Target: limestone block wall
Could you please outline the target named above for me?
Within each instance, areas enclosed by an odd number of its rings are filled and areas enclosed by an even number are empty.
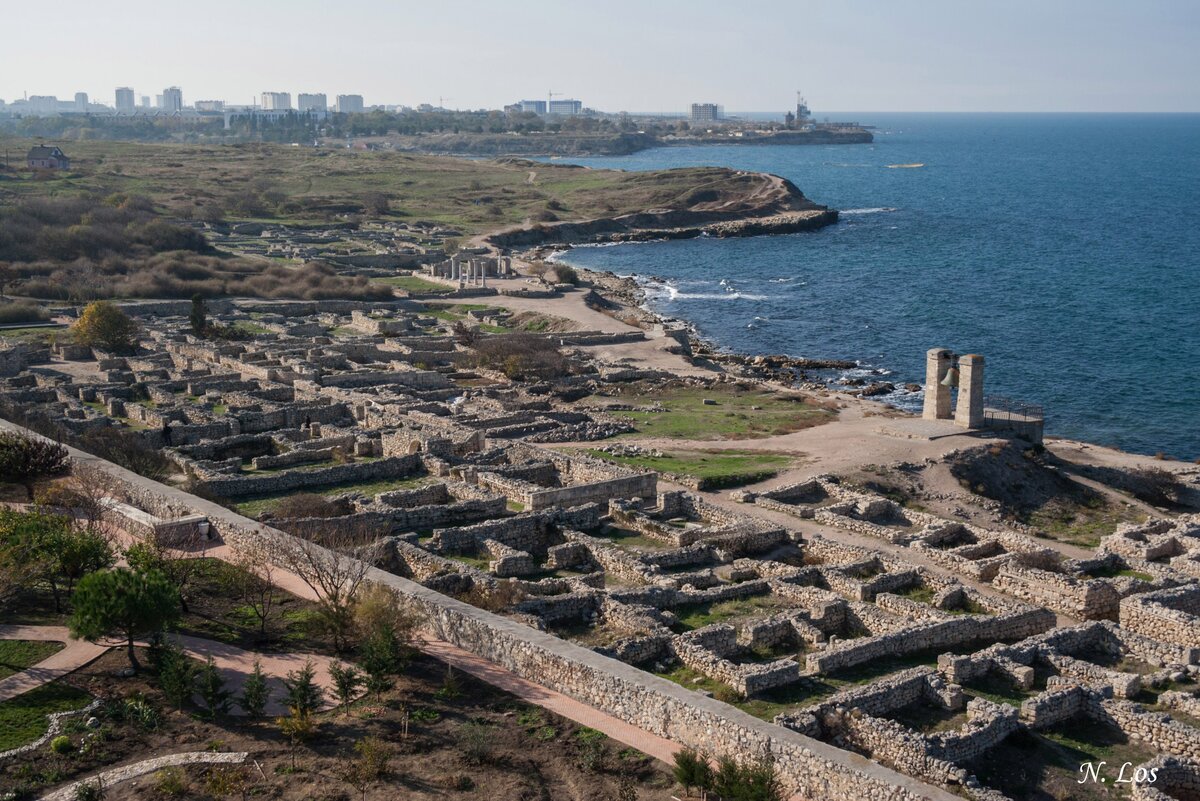
[[[285,471],[268,475],[210,479],[204,482],[205,490],[221,497],[232,498],[290,492],[309,487],[352,483],[391,478],[400,478],[416,472],[422,466],[418,455],[388,457],[375,461],[344,464],[321,469]]]
[[[1156,639],[1192,648],[1200,647],[1200,585],[1194,584],[1127,597],[1119,602],[1120,623],[1122,628]]]
[[[951,650],[957,646],[983,640],[1006,640],[1017,639],[1049,629],[1055,625],[1055,615],[1047,609],[1032,609],[995,616],[966,615],[946,620],[916,624],[896,632],[858,639],[837,645],[823,652],[806,655],[806,664],[809,672],[829,672],[865,663],[875,659],[935,649]]]
[[[1047,607],[1071,616],[1086,619],[1116,619],[1121,596],[1111,581],[1103,579],[1084,580],[1065,575],[1009,563],[1002,567],[993,580],[994,587],[1013,596],[1034,604]]]
[[[1134,801],[1175,801],[1181,798],[1193,798],[1200,794],[1200,760],[1167,755],[1161,755],[1136,767],[1146,770],[1146,775],[1142,781],[1134,781],[1130,797]]]
[[[1162,752],[1195,759],[1200,758],[1200,729],[1172,719],[1168,714],[1147,711],[1139,704],[1125,700],[1105,699],[1093,695],[1093,704],[1089,711],[1092,716],[1115,725],[1129,737],[1145,743]]]

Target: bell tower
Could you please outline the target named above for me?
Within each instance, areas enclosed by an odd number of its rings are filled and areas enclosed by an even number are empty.
[[[953,418],[955,426],[968,429],[981,428],[984,422],[984,357],[977,354],[958,356],[946,349],[936,348],[927,351],[926,376],[922,418],[929,420],[948,420]],[[954,386],[958,388],[956,402],[952,403],[952,390]]]

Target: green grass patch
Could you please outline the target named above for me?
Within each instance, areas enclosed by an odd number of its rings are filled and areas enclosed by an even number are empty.
[[[591,455],[627,465],[696,478],[701,480],[705,485],[704,489],[739,486],[764,480],[773,477],[792,464],[792,458],[785,455],[743,450],[713,451],[682,450],[664,452],[662,456],[616,456],[593,449],[588,451]]]
[[[49,725],[47,716],[53,713],[81,709],[91,701],[91,697],[83,691],[69,685],[58,682],[52,682],[21,695],[0,703],[0,751],[12,749],[33,741],[45,734]]]
[[[772,595],[763,595],[708,604],[700,604],[681,606],[673,610],[679,621],[679,626],[685,630],[692,630],[716,623],[721,623],[768,615],[788,607],[787,602]]]
[[[408,292],[445,294],[455,292],[454,288],[427,280],[414,275],[403,275],[384,278],[374,279],[377,283],[382,283]]]
[[[636,405],[660,405],[664,411],[617,411],[613,415],[630,421],[638,431],[625,437],[654,437],[697,440],[745,439],[766,437],[796,431],[834,420],[835,413],[817,405],[799,395],[731,385],[718,385],[706,388],[679,384],[648,388],[642,383],[613,387],[611,393],[620,401]],[[588,402],[596,402],[604,398],[592,397]],[[715,401],[706,405],[705,400]]]
[[[62,649],[65,645],[61,642],[43,641],[1,640],[0,645],[0,680],[32,667]]]

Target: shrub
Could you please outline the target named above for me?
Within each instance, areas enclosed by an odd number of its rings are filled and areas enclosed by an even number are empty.
[[[76,749],[70,737],[66,735],[60,735],[53,738],[50,743],[50,748],[53,753],[63,755],[73,753]]]
[[[161,724],[161,716],[157,709],[153,706],[139,693],[126,699],[120,710],[120,714],[124,721],[145,731],[152,731],[158,729]]]
[[[184,796],[189,790],[189,783],[186,775],[179,767],[167,767],[156,772],[153,779],[155,791],[159,794],[170,797]]]
[[[330,518],[343,516],[349,513],[349,508],[345,501],[332,500],[317,494],[309,493],[298,493],[282,500],[276,504],[271,517],[281,519],[304,518]]]
[[[207,715],[212,720],[228,713],[231,702],[232,694],[225,686],[225,681],[216,667],[213,659],[210,655],[198,673],[198,692],[204,704]]]
[[[47,313],[38,306],[25,302],[15,302],[11,303],[0,304],[0,324],[12,324],[32,322],[41,322],[48,319]]]
[[[455,740],[459,749],[467,760],[477,765],[487,763],[492,759],[494,741],[491,727],[477,722],[468,722],[460,726],[455,734]]]
[[[155,665],[159,687],[168,701],[180,712],[191,699],[195,691],[198,672],[198,667],[185,653],[176,646],[168,644],[156,648],[152,655]]]
[[[547,338],[529,333],[521,332],[494,336],[480,340],[475,347],[475,365],[480,367],[502,371],[508,377],[515,380],[558,378],[570,374],[570,363],[558,348]]]
[[[102,780],[98,779],[93,782],[87,782],[77,786],[74,795],[75,801],[103,801],[106,795]]]

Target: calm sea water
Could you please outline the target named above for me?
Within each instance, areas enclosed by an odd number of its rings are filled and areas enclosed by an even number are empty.
[[[813,200],[842,210],[841,223],[816,232],[734,240],[701,239],[576,249],[563,258],[571,264],[662,280],[647,282],[652,307],[664,314],[688,320],[707,338],[740,352],[854,359],[869,368],[882,368],[892,382],[922,381],[926,348],[937,346],[986,355],[988,392],[1045,405],[1048,433],[1107,444],[1138,452],[1200,458],[1200,115],[1051,115],[861,114],[854,118],[877,127],[875,144],[840,146],[713,146],[653,149],[627,157],[572,160],[591,166],[637,170],[696,165],[720,165],[780,174],[794,181]],[[912,407],[918,398],[900,393],[891,400]]]

